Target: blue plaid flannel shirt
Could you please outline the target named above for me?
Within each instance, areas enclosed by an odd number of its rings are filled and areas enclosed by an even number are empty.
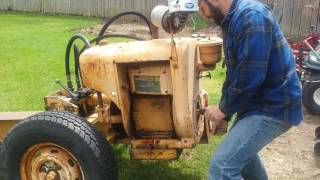
[[[219,106],[229,119],[236,113],[239,120],[247,116],[260,114],[270,116],[288,122],[293,125],[298,125],[303,119],[301,96],[301,86],[297,75],[295,71],[295,62],[292,53],[276,19],[270,10],[261,2],[254,0],[233,0],[231,8],[221,25],[224,33],[224,42],[225,62],[227,67],[226,78],[222,90],[222,94]]]

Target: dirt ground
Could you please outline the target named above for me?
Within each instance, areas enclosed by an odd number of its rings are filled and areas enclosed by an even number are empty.
[[[270,144],[262,150],[261,155],[268,173],[270,180],[320,180],[320,157],[317,157],[313,152],[314,141],[315,137],[314,132],[316,127],[320,126],[320,117],[311,115],[307,112],[305,112],[305,120],[300,126],[293,128],[286,133],[276,139]]]
[[[113,34],[124,34],[133,36],[145,39],[151,39],[150,35],[149,30],[147,26],[143,24],[112,24],[106,32],[106,33]],[[199,34],[214,36],[216,35],[221,36],[221,30],[218,28],[209,28],[195,31],[192,28],[186,27],[179,33],[174,36],[177,37],[191,37],[191,35],[196,33]],[[98,35],[103,25],[99,25],[95,27],[83,28],[85,29],[74,30],[78,33],[85,34],[91,34]],[[159,34],[160,38],[170,38],[171,35],[167,33],[160,29]]]

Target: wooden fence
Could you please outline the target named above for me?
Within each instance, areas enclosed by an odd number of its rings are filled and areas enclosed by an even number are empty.
[[[320,0],[264,0],[273,10],[276,17],[280,20],[282,15],[281,26],[286,35],[296,39],[305,34],[309,32],[311,25],[315,25],[315,31],[320,31],[320,7],[319,9],[320,4]]]
[[[137,11],[145,14],[149,14],[153,7],[159,4],[167,4],[167,0],[0,0],[0,10],[12,10],[17,11],[36,12],[51,13],[73,15],[93,16],[100,17],[109,17],[121,12],[128,11]]]
[[[128,11],[137,11],[145,14],[149,14],[152,8],[159,4],[166,4],[168,0],[0,0],[0,10],[9,10],[35,12],[52,13],[89,16],[109,17],[121,12]],[[263,1],[273,8],[275,14],[278,19],[283,15],[282,22],[282,29],[290,37],[296,38],[303,34],[308,33],[311,25],[315,25],[315,30],[320,31],[319,15],[320,11],[320,0],[260,0]]]

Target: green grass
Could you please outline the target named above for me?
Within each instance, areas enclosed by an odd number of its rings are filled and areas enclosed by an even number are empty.
[[[71,29],[77,29],[84,27],[93,26],[100,23],[100,19],[94,18],[63,16],[53,16],[28,13],[12,13],[0,12],[0,40],[1,38],[0,50],[0,111],[18,111],[43,110],[43,97],[60,88],[52,81],[57,78],[64,80],[64,56],[66,44],[70,37],[74,33]],[[212,153],[221,137],[212,138],[209,145],[199,145],[195,148],[190,150],[184,150],[182,155],[178,161],[133,161],[129,160],[128,147],[121,145],[114,146],[118,162],[120,179],[124,180],[162,179],[179,179],[183,180],[194,179],[207,179],[208,166]],[[218,101],[220,96],[220,90],[224,76],[224,71],[219,64],[218,69],[213,72],[213,79],[204,81],[205,87],[210,96],[210,103],[215,105]],[[114,39],[114,41],[119,41],[123,39]]]
[[[201,14],[196,14],[198,13],[194,14],[189,18],[189,19],[187,23],[187,26],[193,28],[195,30],[203,29],[204,28],[208,28],[210,26],[209,22],[203,19],[200,15]]]
[[[1,92],[0,101],[0,111],[14,111],[39,110],[43,110],[43,97],[52,91],[58,88],[52,81],[57,78],[64,79],[64,53],[67,41],[73,33],[70,29],[79,28],[96,24],[100,21],[94,18],[73,17],[61,16],[40,16],[36,14],[22,13],[24,14],[12,13],[2,13],[0,15],[0,37],[1,41],[0,50],[0,94]]]
[[[65,81],[64,70],[64,57],[67,42],[74,33],[71,29],[79,29],[83,27],[92,26],[101,22],[96,18],[92,18],[76,16],[72,17],[68,16],[41,16],[37,14],[23,13],[8,13],[0,12],[0,37],[1,41],[0,50],[0,103],[0,111],[14,111],[39,110],[43,110],[43,97],[59,87],[52,81],[57,78]]]

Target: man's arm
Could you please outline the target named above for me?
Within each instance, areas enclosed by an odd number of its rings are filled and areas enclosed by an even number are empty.
[[[229,83],[228,76],[228,71],[227,69],[226,76],[225,81],[224,81],[221,92],[222,92],[221,95],[222,93],[220,100],[219,107],[221,107],[222,103],[224,103],[226,100],[226,92],[230,85]],[[227,121],[228,121],[232,118],[227,116],[226,116],[225,119]]]
[[[268,67],[268,62],[272,45],[272,24],[270,18],[263,14],[254,10],[250,10],[242,16],[240,20],[237,23],[235,35],[236,39],[234,43],[235,47],[234,57],[237,65],[233,74],[228,74],[233,78],[232,82],[228,82],[228,87],[223,89],[223,93],[219,107],[224,114],[229,118],[249,102],[252,97],[260,88],[265,79]]]

